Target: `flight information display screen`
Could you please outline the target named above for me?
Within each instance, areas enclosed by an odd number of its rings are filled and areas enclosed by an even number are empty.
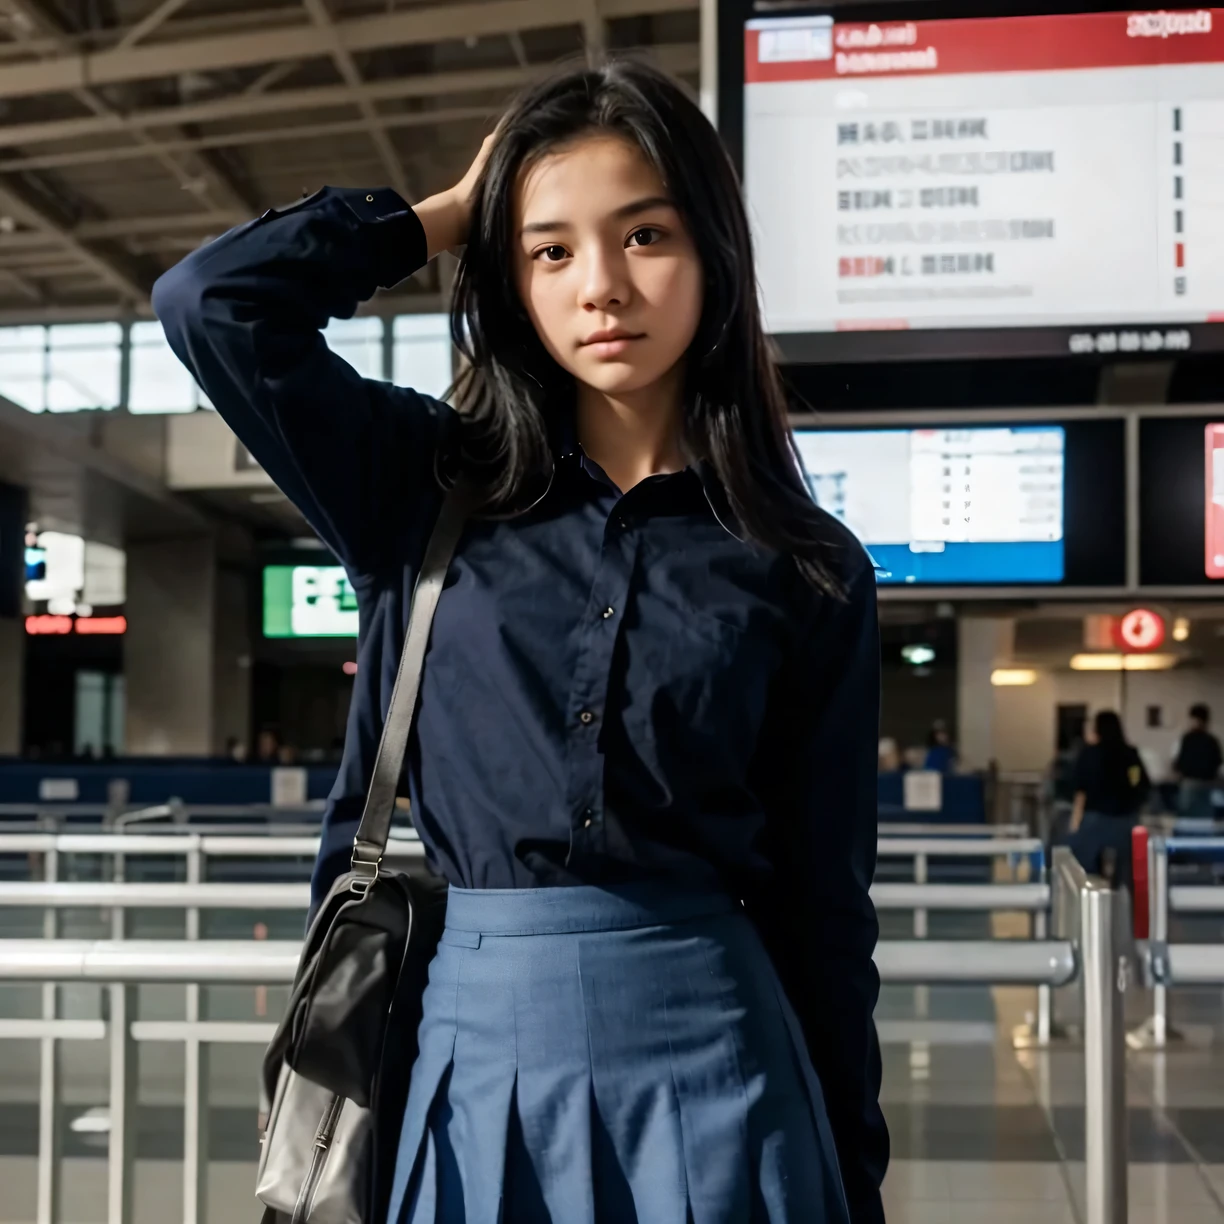
[[[1139,450],[1139,542],[1141,582],[1147,585],[1174,586],[1203,586],[1224,584],[1224,417],[1177,417],[1160,415],[1141,419]]]
[[[742,38],[742,115],[736,116],[730,143],[741,155],[766,320],[787,360],[846,360],[914,356],[1174,353],[1224,347],[1224,29],[1224,8],[1180,11],[1094,12],[924,20],[840,21],[826,14],[749,17],[725,36]]]
[[[859,430],[799,430],[796,435],[810,491],[818,504],[845,523],[870,551],[880,582],[933,585],[1058,583],[1064,581],[1065,431],[1061,425],[1042,426]]]

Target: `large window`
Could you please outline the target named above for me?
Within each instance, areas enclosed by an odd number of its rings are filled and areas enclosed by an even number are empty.
[[[72,412],[91,409],[112,410],[120,405],[120,384],[122,325],[116,322],[6,328],[0,329],[0,394],[32,412]]]
[[[120,381],[122,326],[118,322],[88,324],[52,325],[47,328],[47,366],[45,408],[52,412],[72,412],[91,409],[114,409],[120,405]]]
[[[344,359],[362,376],[370,379],[381,380],[385,378],[383,352],[384,319],[377,317],[361,317],[350,319],[333,319],[324,332],[324,337],[330,349]]]
[[[38,326],[0,328],[0,395],[30,411],[37,412],[45,410],[45,381],[46,347],[45,328]]]
[[[400,315],[393,320],[393,359],[392,378],[395,383],[413,388],[422,393],[442,398],[449,388],[453,379],[452,354],[448,315],[444,314]]]
[[[117,322],[0,327],[0,395],[30,412],[68,412],[122,408],[141,414],[183,413],[213,406],[168,346],[160,323],[142,320],[126,328]],[[442,313],[390,317],[370,316],[332,321],[323,333],[328,346],[365,378],[394,381],[441,398],[452,381],[452,356],[448,317]],[[127,387],[122,386],[123,345],[129,346]]]
[[[131,356],[128,410],[134,413],[164,413],[187,412],[210,405],[190,374],[174,354],[166,340],[161,324],[155,321],[133,323],[130,334]]]

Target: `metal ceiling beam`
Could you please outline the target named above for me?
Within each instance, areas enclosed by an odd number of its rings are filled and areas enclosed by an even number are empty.
[[[245,210],[213,210],[182,214],[161,214],[81,222],[70,228],[70,234],[83,241],[126,239],[146,235],[162,235],[181,234],[192,236],[224,230],[246,218]],[[0,254],[13,251],[52,256],[61,250],[53,236],[36,230],[20,230],[13,233],[0,233]]]
[[[187,71],[201,72],[276,63],[288,59],[324,58],[332,54],[331,36],[314,25],[290,24],[240,34],[164,41],[151,45],[64,55],[44,61],[0,66],[0,97],[27,96],[172,76]],[[343,46],[351,52],[507,33],[520,30],[576,25],[573,0],[490,0],[486,2],[450,3],[335,22],[335,30]],[[604,0],[605,19],[697,8],[697,0]]]
[[[217,195],[250,211],[256,211],[258,203],[248,185],[230,171],[223,161],[211,154],[197,157],[195,170],[180,165],[159,141],[141,129],[133,129],[123,116],[93,89],[82,86],[70,91],[94,116],[115,123],[162,165],[175,181],[198,197]],[[60,17],[44,8],[40,0],[7,0],[11,10],[20,16],[24,30],[58,41],[61,51],[71,50],[73,32],[64,26]]]
[[[116,45],[116,49],[122,50],[137,44],[160,27],[189,1],[187,0],[164,0],[155,9],[129,29]]]
[[[41,304],[46,299],[43,291],[32,281],[20,273],[10,268],[0,267],[0,278],[8,281],[24,296],[36,303]]]
[[[337,69],[352,92],[359,109],[368,126],[370,138],[389,176],[389,182],[406,201],[414,200],[406,174],[376,107],[365,89],[365,83],[352,55],[342,42],[325,0],[301,0],[315,26],[324,32],[331,46],[331,57]]]
[[[309,123],[271,129],[237,130],[197,138],[161,142],[160,147],[166,153],[189,153],[251,145],[300,141],[322,137],[359,135],[368,132],[368,124],[364,118],[313,124]],[[28,172],[145,159],[152,154],[146,146],[134,145],[115,148],[99,148],[13,159],[1,164],[7,168]],[[448,123],[489,119],[492,113],[488,106],[448,108],[383,116],[381,122],[387,128],[438,126]]]
[[[51,216],[15,185],[0,183],[0,209],[17,218],[20,222],[54,236],[60,245],[78,255],[82,263],[86,265],[125,299],[143,300],[147,295],[148,287],[136,273],[128,269],[120,260],[93,250],[73,235],[70,228]]]
[[[584,43],[588,64],[593,66],[598,64],[606,49],[606,26],[601,11],[601,0],[582,0],[581,7]]]
[[[346,84],[281,90],[252,97],[247,93],[169,108],[131,112],[121,120],[94,116],[21,124],[0,125],[0,148],[83,139],[124,132],[124,128],[153,128],[215,122],[273,114],[303,112],[353,105],[352,92]],[[552,68],[549,64],[528,64],[524,58],[521,66],[423,74],[367,83],[364,90],[372,100],[388,100],[516,90]],[[699,66],[699,51],[696,44],[670,44],[636,50],[666,70],[675,73],[696,72]]]

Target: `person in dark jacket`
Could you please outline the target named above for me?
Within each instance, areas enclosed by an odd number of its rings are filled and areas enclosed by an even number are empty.
[[[1181,739],[1174,765],[1174,774],[1179,783],[1178,810],[1181,816],[1198,819],[1210,819],[1214,816],[1213,793],[1217,784],[1221,765],[1224,761],[1219,740],[1209,729],[1211,716],[1209,706],[1199,703],[1191,707],[1189,713],[1189,727]]]
[[[770,1220],[775,1224],[879,1224],[888,1139],[878,1100],[882,1064],[874,1024],[877,922],[869,895],[875,860],[879,663],[874,573],[863,547],[808,496],[759,313],[749,229],[735,175],[713,129],[684,91],[652,68],[620,63],[565,70],[519,98],[457,186],[410,206],[391,190],[325,190],[223,235],[163,276],[153,298],[170,343],[236,433],[348,569],[362,625],[344,758],[329,803],[313,885],[316,903],[346,864],[401,651],[413,583],[448,479],[460,470],[486,497],[459,544],[434,621],[404,783],[429,861],[450,883],[446,931],[432,966],[389,1212],[389,1222]],[[465,248],[453,294],[453,334],[466,362],[450,404],[362,377],[329,352],[320,329],[448,249]]]
[[[1138,751],[1126,741],[1121,720],[1115,711],[1103,710],[1095,715],[1092,739],[1080,752],[1074,771],[1075,802],[1069,845],[1086,872],[1106,875],[1127,886],[1131,883],[1131,834],[1151,789],[1150,781]]]

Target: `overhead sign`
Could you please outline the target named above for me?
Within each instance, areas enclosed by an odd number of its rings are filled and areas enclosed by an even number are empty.
[[[358,611],[356,595],[342,566],[292,565],[265,565],[263,575],[263,629],[265,637],[275,638],[320,637],[356,637],[358,633]]]
[[[126,634],[127,620],[123,615],[82,617],[66,615],[38,614],[25,617],[25,631],[30,636],[87,635],[116,636]]]
[[[1166,632],[1163,618],[1156,612],[1142,607],[1131,611],[1121,618],[1118,623],[1117,634],[1118,645],[1130,651],[1150,651],[1158,649],[1165,641]]]

